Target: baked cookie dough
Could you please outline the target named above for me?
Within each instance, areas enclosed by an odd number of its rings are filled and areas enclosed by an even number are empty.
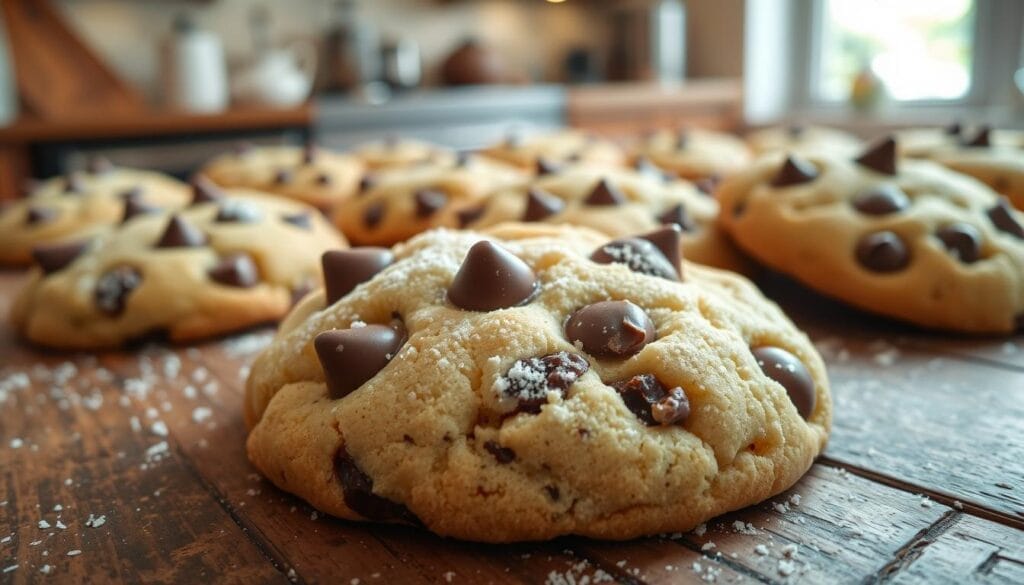
[[[634,160],[645,158],[659,167],[676,174],[681,178],[693,181],[711,178],[719,178],[733,174],[748,166],[752,155],[743,140],[731,134],[700,129],[684,129],[679,131],[663,130],[651,134],[643,139],[634,150]]]
[[[357,249],[324,256],[328,293],[312,294],[253,366],[247,385],[246,418],[252,428],[246,447],[252,463],[281,489],[297,494],[322,511],[345,519],[416,524],[442,535],[488,542],[539,540],[570,534],[609,539],[688,530],[719,514],[755,504],[794,485],[824,447],[830,430],[831,402],[825,368],[812,343],[743,277],[671,259],[674,249],[657,233],[612,243],[578,228],[536,225],[501,227],[487,234],[433,230],[393,249]]]
[[[626,164],[626,155],[620,147],[612,142],[578,130],[564,130],[557,132],[524,138],[514,134],[507,137],[503,142],[480,151],[482,155],[513,165],[527,171],[534,171],[541,162],[554,165],[573,164],[587,164],[607,166],[620,166]]]
[[[931,159],[951,169],[971,176],[983,182],[997,192],[1007,197],[1016,208],[1024,210],[1024,133],[1017,135],[1004,131],[1001,135],[983,128],[970,138],[956,145],[934,150],[930,155]],[[997,142],[998,135],[1003,137]]]
[[[676,224],[682,228],[682,253],[687,259],[698,263],[745,273],[753,267],[731,243],[717,224],[718,204],[715,199],[688,182],[666,177],[653,166],[641,164],[637,170],[586,166],[575,166],[560,170],[553,169],[527,184],[518,185],[492,193],[476,212],[480,215],[467,223],[467,229],[479,229],[510,221],[576,225],[595,229],[613,238],[654,230],[663,225]]]
[[[319,260],[323,251],[347,245],[317,210],[302,203],[243,190],[229,190],[227,198],[208,188],[200,187],[193,205],[174,213],[137,209],[130,210],[128,220],[118,228],[90,241],[67,243],[34,251],[38,267],[13,304],[11,318],[15,330],[23,337],[40,345],[65,349],[93,349],[114,347],[139,338],[165,332],[172,341],[188,341],[221,334],[283,317],[292,305],[293,296],[320,284]]]
[[[928,327],[975,333],[1009,333],[1024,325],[1024,216],[980,182],[931,162],[897,158],[895,140],[888,139],[874,145],[857,159],[789,156],[767,157],[742,174],[726,180],[716,191],[722,206],[721,220],[738,245],[756,259],[774,269],[790,275],[817,290],[860,308]]]
[[[336,207],[332,216],[334,223],[354,244],[390,246],[434,227],[462,227],[490,192],[501,187],[524,183],[530,175],[512,166],[476,155],[460,155],[456,160],[437,162],[379,172],[367,176],[362,185],[360,193]]]
[[[753,131],[745,136],[747,144],[755,156],[775,152],[794,152],[809,155],[855,156],[862,148],[862,143],[857,137],[838,129],[820,126],[795,124],[775,126]]]
[[[32,251],[34,247],[81,239],[103,232],[121,221],[126,201],[133,201],[135,205],[174,209],[187,205],[191,194],[187,185],[173,178],[160,173],[113,166],[100,158],[90,162],[88,170],[46,180],[40,183],[25,197],[0,210],[0,266],[26,266],[32,262]]]
[[[999,129],[992,130],[984,126],[974,128],[966,127],[959,123],[953,123],[944,127],[924,127],[903,129],[895,134],[900,155],[913,158],[931,158],[938,153],[963,146],[995,146],[1001,148],[1024,149],[1024,132],[1011,130]]]
[[[223,188],[235,188],[250,189],[291,198],[314,206],[325,211],[356,193],[364,171],[364,166],[361,160],[353,156],[339,153],[310,144],[303,146],[255,146],[243,144],[231,152],[226,153],[210,161],[199,173]]]
[[[354,149],[351,154],[363,162],[366,168],[370,171],[398,168],[433,162],[452,162],[456,156],[453,151],[427,142],[409,139],[388,138],[380,141],[363,144]]]

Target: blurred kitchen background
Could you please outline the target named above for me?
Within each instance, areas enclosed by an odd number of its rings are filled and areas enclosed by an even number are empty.
[[[462,149],[491,144],[511,132],[526,133],[571,125],[623,140],[657,127],[699,126],[731,130],[788,121],[829,123],[871,136],[889,127],[962,121],[1024,127],[1024,2],[1011,0],[2,0],[0,57],[0,199],[19,195],[26,177],[58,174],[81,166],[90,154],[102,154],[121,164],[185,174],[198,163],[244,139],[256,143],[298,142],[311,138],[337,149],[395,134],[420,138]]]

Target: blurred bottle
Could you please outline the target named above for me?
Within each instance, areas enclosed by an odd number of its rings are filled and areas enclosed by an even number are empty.
[[[228,106],[229,98],[227,70],[223,48],[219,38],[212,32],[200,30],[189,16],[181,14],[175,20],[172,34],[164,40],[161,49],[161,67],[164,99],[168,105],[190,111],[207,113],[222,111]]]
[[[359,14],[355,0],[337,0],[334,5],[333,21],[326,35],[325,44],[323,88],[328,91],[344,91],[361,90],[366,86],[379,82],[382,76],[381,48],[376,27]]]
[[[422,65],[420,52],[418,44],[413,39],[400,39],[388,43],[382,48],[384,67],[384,79],[393,89],[400,90],[412,89],[418,86],[422,79]]]

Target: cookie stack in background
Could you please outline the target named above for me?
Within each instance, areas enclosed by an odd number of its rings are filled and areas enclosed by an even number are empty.
[[[252,367],[245,403],[250,460],[275,484],[342,518],[423,525],[440,534],[485,541],[537,540],[571,533],[613,539],[690,529],[713,516],[761,501],[794,485],[821,452],[831,429],[831,396],[823,362],[809,339],[747,279],[767,268],[858,308],[929,328],[964,333],[1009,334],[1024,327],[1024,215],[1013,207],[1024,205],[1024,134],[981,127],[918,129],[870,143],[831,128],[791,125],[756,130],[745,137],[699,129],[661,129],[622,145],[575,129],[531,138],[517,135],[471,154],[395,136],[341,154],[319,146],[238,147],[198,168],[190,186],[164,175],[95,161],[86,172],[49,179],[0,213],[0,264],[36,264],[10,313],[13,326],[26,340],[42,346],[87,350],[118,347],[157,334],[181,343],[282,320],[278,336]]]

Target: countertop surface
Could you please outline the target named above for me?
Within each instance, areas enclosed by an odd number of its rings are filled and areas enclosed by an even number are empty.
[[[134,351],[94,355],[49,353],[20,344],[6,324],[0,325],[0,583],[57,582],[298,583],[574,583],[619,582],[632,584],[713,581],[721,583],[823,582],[1024,583],[1024,338],[980,339],[923,332],[857,313],[800,290],[779,277],[761,283],[814,339],[829,367],[836,407],[835,429],[827,451],[795,487],[769,501],[713,520],[697,531],[618,543],[566,538],[547,543],[493,546],[446,540],[413,528],[359,524],[327,518],[263,480],[245,459],[241,401],[247,365],[270,339],[271,328],[260,329],[193,347],[149,345]],[[0,314],[5,314],[23,275],[0,272]]]

